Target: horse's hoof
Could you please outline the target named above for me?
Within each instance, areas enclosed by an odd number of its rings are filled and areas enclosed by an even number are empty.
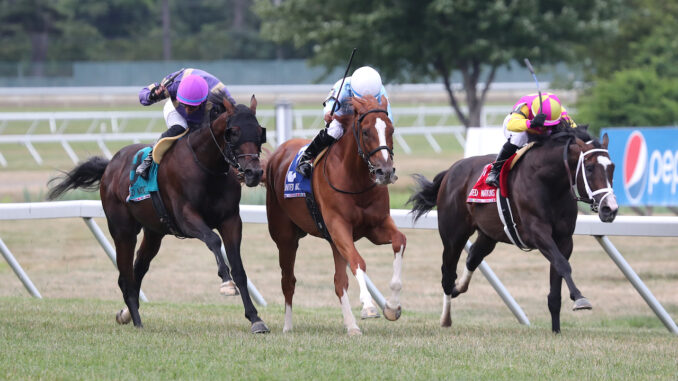
[[[350,328],[349,330],[348,328],[347,335],[350,337],[357,336],[361,336],[362,334],[361,330],[358,328]]]
[[[255,334],[260,333],[269,333],[270,331],[263,321],[258,321],[254,323],[253,323],[251,328],[251,332]]]
[[[581,298],[576,300],[574,303],[573,307],[573,311],[584,310],[591,310],[593,305],[589,302],[587,298],[583,297]]]
[[[361,314],[361,319],[377,318],[381,317],[380,316],[377,309],[376,308],[372,306],[373,307],[367,307],[362,309]]]
[[[226,281],[228,282],[223,282],[220,287],[220,293],[225,296],[232,296],[239,295],[239,291],[233,281]]]
[[[131,315],[128,308],[127,307],[123,309],[116,313],[116,321],[117,323],[122,325],[127,324],[131,321]]]
[[[399,319],[401,315],[401,306],[399,305],[395,308],[390,307],[388,302],[387,302],[383,311],[384,316],[387,320],[391,321],[395,321]]]

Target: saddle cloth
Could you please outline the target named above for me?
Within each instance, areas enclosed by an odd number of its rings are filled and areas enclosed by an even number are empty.
[[[151,198],[150,192],[158,191],[157,173],[159,165],[153,162],[149,170],[149,174],[148,179],[145,179],[135,173],[136,167],[141,163],[151,150],[151,147],[145,147],[137,152],[133,157],[133,159],[130,171],[130,181],[129,194],[126,200],[128,202],[136,202]]]
[[[491,203],[496,202],[496,188],[485,184],[485,181],[489,173],[492,163],[491,163],[484,167],[479,178],[470,192],[467,198],[467,203]],[[534,144],[534,142],[531,142],[517,151],[516,153],[506,160],[501,169],[500,174],[500,190],[503,197],[509,197],[508,180],[508,173]]]
[[[307,178],[296,172],[296,167],[301,155],[305,150],[308,145],[305,145],[299,150],[289,166],[285,177],[284,190],[284,198],[306,197],[306,193],[312,193],[311,179]]]

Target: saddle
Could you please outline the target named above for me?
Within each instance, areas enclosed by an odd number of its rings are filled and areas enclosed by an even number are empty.
[[[184,132],[176,136],[163,138],[156,142],[153,148],[152,154],[154,162],[159,164],[161,161],[163,156],[173,145],[176,141],[185,135],[190,131],[188,127]]]

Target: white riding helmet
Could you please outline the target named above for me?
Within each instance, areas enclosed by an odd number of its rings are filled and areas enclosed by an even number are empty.
[[[370,66],[364,66],[355,70],[351,78],[351,88],[356,96],[361,97],[368,95],[376,96],[380,93],[382,86],[381,78],[378,72]]]

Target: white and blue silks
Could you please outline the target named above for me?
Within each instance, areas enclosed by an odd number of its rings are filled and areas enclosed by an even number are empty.
[[[344,83],[343,87],[337,100],[337,94],[341,85],[342,80],[337,81],[329,93],[324,103],[324,114],[331,112],[332,108],[338,100],[337,108],[334,111],[334,115],[339,116],[350,114],[354,112],[350,99],[355,96],[362,97],[363,94],[359,94],[351,87],[351,77],[346,77]],[[344,133],[344,129],[338,121],[332,120],[327,130],[328,134],[338,140]],[[388,98],[388,95],[383,85],[376,97],[377,101],[381,104],[381,97],[384,96],[388,102]],[[387,110],[389,119],[393,122],[391,107],[390,102],[388,103]]]

